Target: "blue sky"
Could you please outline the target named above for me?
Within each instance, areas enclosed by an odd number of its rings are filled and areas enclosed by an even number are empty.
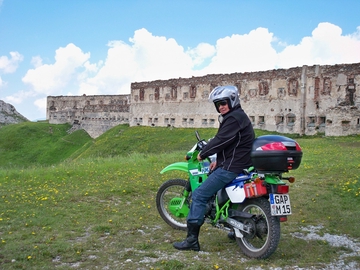
[[[360,62],[360,0],[303,0],[299,1],[259,0],[121,0],[0,0],[0,99],[13,105],[22,114],[30,120],[46,118],[46,97],[64,95],[129,94],[131,82],[135,82],[236,72],[249,72],[316,64],[328,65]]]

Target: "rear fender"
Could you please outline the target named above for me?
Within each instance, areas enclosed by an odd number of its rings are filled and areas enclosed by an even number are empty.
[[[162,169],[160,173],[162,174],[169,171],[175,170],[184,171],[182,172],[187,172],[187,173],[189,172],[188,167],[188,163],[186,162],[177,162],[172,164],[171,164],[167,166],[163,169]]]

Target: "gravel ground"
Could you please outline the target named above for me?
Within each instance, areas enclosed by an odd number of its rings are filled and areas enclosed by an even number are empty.
[[[350,262],[345,263],[344,258],[352,256],[360,256],[360,243],[356,240],[351,238],[346,235],[333,235],[328,233],[324,233],[321,237],[318,232],[324,227],[320,225],[321,226],[313,226],[303,227],[302,230],[304,232],[297,232],[292,234],[293,237],[299,238],[305,240],[320,240],[328,242],[331,245],[337,247],[346,247],[352,251],[348,253],[339,254],[339,257],[334,262],[330,264],[325,266],[321,269],[333,269],[339,270],[337,269],[345,270],[349,269],[350,270],[359,269],[356,262]],[[300,270],[306,269],[304,268],[294,268]],[[319,269],[319,267],[313,267],[312,269]]]

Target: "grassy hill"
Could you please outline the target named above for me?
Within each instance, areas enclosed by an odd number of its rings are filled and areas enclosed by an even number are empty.
[[[53,165],[65,160],[71,160],[87,158],[101,158],[108,157],[125,156],[135,152],[139,153],[148,154],[167,153],[175,151],[186,151],[190,149],[196,141],[195,134],[195,130],[198,130],[202,138],[207,139],[213,137],[217,130],[213,128],[179,128],[157,127],[130,127],[127,125],[120,125],[113,128],[94,140],[82,129],[71,134],[67,133],[71,126],[67,124],[59,125],[50,124],[46,122],[25,122],[25,123],[10,125],[0,128],[0,167],[26,167],[34,165]],[[270,133],[265,131],[256,131],[257,136]]]
[[[0,128],[0,167],[14,167],[18,166],[25,167],[33,165],[51,165],[60,162],[69,158],[72,154],[92,140],[88,134],[82,130],[77,131],[71,134],[66,133],[70,129],[70,125],[66,124],[62,125],[54,125],[44,122],[24,122],[24,123],[8,125]]]
[[[27,122],[25,123],[10,125],[0,128],[0,167],[26,167],[34,165],[41,165],[43,166],[56,164],[62,161],[87,158],[97,158],[121,156],[126,156],[134,152],[147,154],[152,153],[158,153],[171,152],[175,150],[179,150],[190,149],[195,141],[195,129],[183,129],[143,127],[130,127],[127,125],[120,125],[113,128],[96,139],[92,139],[85,131],[81,130],[75,132],[71,134],[67,133],[71,126],[67,124],[57,125],[50,124],[46,122]],[[203,137],[208,139],[214,135],[215,129],[204,129],[200,131]]]

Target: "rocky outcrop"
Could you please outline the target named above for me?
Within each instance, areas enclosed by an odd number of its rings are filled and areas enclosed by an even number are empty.
[[[5,102],[1,100],[0,101],[0,125],[14,124],[23,122],[30,121],[18,112],[17,111],[14,106]]]

